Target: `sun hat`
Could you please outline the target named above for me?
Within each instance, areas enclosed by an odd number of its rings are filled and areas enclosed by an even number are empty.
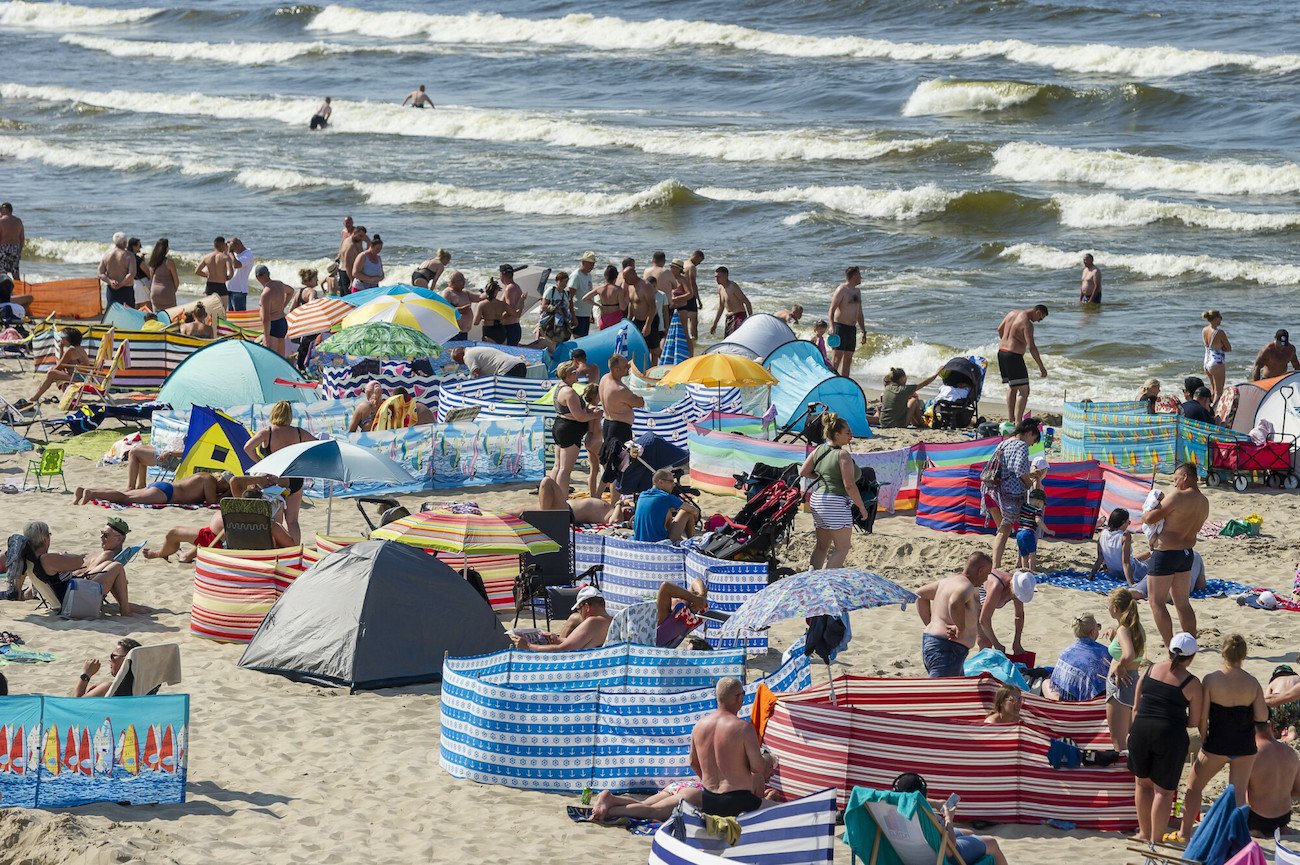
[[[684,263],[682,259],[673,259],[670,263],[670,267],[676,267],[674,268],[684,269]]]
[[[580,605],[586,601],[599,599],[603,601],[603,595],[596,587],[588,585],[581,589],[576,596],[575,607]]]
[[[1022,570],[1013,573],[1011,586],[1014,596],[1022,603],[1029,603],[1033,599],[1036,588],[1036,578],[1031,572]]]
[[[580,262],[596,263],[597,259],[597,254],[593,251],[585,251],[580,258]]]
[[[106,519],[106,524],[111,528],[123,535],[129,534],[130,530],[128,523],[122,518],[115,516],[111,516]]]
[[[1189,657],[1199,653],[1199,647],[1194,636],[1186,632],[1180,632],[1173,637],[1170,643],[1170,654],[1176,657]]]

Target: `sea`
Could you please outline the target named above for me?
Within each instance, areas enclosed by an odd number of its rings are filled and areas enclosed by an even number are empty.
[[[476,286],[503,262],[572,269],[585,249],[608,261],[705,251],[704,275],[723,263],[761,311],[803,304],[807,323],[822,316],[847,265],[862,266],[868,331],[853,371],[871,384],[893,365],[926,377],[954,355],[995,356],[997,323],[1008,309],[1046,302],[1052,314],[1037,328],[1050,378],[1033,383],[1035,401],[1130,398],[1149,375],[1173,384],[1201,368],[1201,311],[1220,309],[1230,341],[1229,381],[1246,378],[1255,353],[1282,326],[1300,336],[1300,261],[1300,17],[1293,2],[1178,0],[677,0],[605,0],[601,3],[375,0],[362,6],[195,0],[138,5],[0,1],[0,194],[26,222],[25,276],[89,276],[117,230],[151,243],[166,235],[186,273],[217,235],[237,235],[284,281],[333,257],[345,214],[384,237],[388,282],[407,281],[411,268],[442,246]],[[1091,250],[1105,277],[1100,309],[1077,303],[1081,254]],[[327,131],[308,131],[314,107],[328,94],[335,110]],[[403,96],[425,83],[436,109],[400,108]]]

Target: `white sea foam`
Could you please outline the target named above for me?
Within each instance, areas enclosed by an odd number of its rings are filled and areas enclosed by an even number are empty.
[[[1233,231],[1256,231],[1281,230],[1300,226],[1300,212],[1255,213],[1184,203],[1142,199],[1130,199],[1111,193],[1092,195],[1055,195],[1052,199],[1058,210],[1060,223],[1074,228],[1135,227],[1163,220],[1178,221],[1188,226]]]
[[[1133,154],[1112,150],[1100,151],[1024,142],[1012,142],[999,147],[994,153],[993,174],[1024,182],[1091,183],[1118,189],[1153,189],[1227,195],[1270,195],[1300,192],[1300,164],[1269,165],[1227,160],[1199,162]]]
[[[26,2],[22,0],[8,0],[0,3],[0,26],[56,30],[66,30],[82,28],[95,28],[143,21],[160,13],[162,9],[150,7],[120,8],[90,7],[60,2]]]
[[[102,243],[77,240],[52,240],[35,237],[27,237],[23,252],[24,257],[75,264],[98,264],[111,247],[111,239],[106,237]]]
[[[573,14],[559,18],[529,19],[490,14],[436,15],[410,11],[384,12],[330,4],[309,22],[309,30],[390,38],[395,33],[422,35],[433,42],[484,45],[523,43],[564,48],[582,46],[609,51],[638,51],[704,47],[800,58],[882,59],[905,61],[976,60],[1002,56],[1014,62],[1077,72],[1162,79],[1224,66],[1237,66],[1261,72],[1282,74],[1300,69],[1300,55],[1269,55],[1180,48],[1172,46],[1126,47],[1103,44],[1038,45],[1017,40],[988,40],[971,43],[910,43],[850,36],[818,36],[780,33],[712,22],[662,19],[634,21],[614,17]]]
[[[1266,285],[1287,286],[1300,285],[1300,266],[1275,263],[1217,258],[1206,255],[1184,255],[1165,253],[1135,254],[1111,254],[1093,250],[1067,251],[1041,244],[1023,243],[1010,246],[1000,253],[1001,257],[1018,261],[1025,265],[1047,270],[1069,270],[1077,267],[1083,252],[1092,252],[1100,266],[1118,267],[1143,276],[1153,278],[1167,278],[1196,275],[1224,281],[1244,280]]]
[[[28,138],[0,137],[0,157],[27,160],[37,160],[54,167],[95,168],[124,171],[139,170],[164,170],[176,167],[175,161],[162,157],[129,152],[111,147],[68,147]]]
[[[944,139],[930,138],[881,140],[849,130],[770,130],[722,133],[695,129],[647,129],[578,121],[568,116],[450,106],[436,111],[414,112],[394,104],[335,100],[329,130],[338,133],[379,134],[502,142],[535,142],[564,147],[628,147],[655,154],[735,161],[816,160],[864,161],[933,147]],[[9,83],[0,85],[0,97],[77,103],[130,112],[275,121],[303,128],[317,105],[314,99],[237,99],[193,93],[185,94],[125,91],[92,91],[61,87],[40,87]]]
[[[74,34],[62,36],[60,41],[77,47],[106,53],[119,58],[156,58],[181,61],[200,61],[252,66],[288,62],[303,56],[323,56],[365,49],[358,47],[341,47],[322,42],[234,42],[226,43],[129,40]]]
[[[1012,81],[959,81],[939,79],[921,82],[911,95],[901,111],[904,116],[915,116],[949,114],[955,113],[999,111],[1029,102],[1043,91],[1044,85]]]
[[[932,184],[908,189],[878,190],[855,186],[829,186],[787,187],[781,189],[764,191],[714,187],[703,187],[696,190],[697,194],[707,198],[726,201],[791,202],[817,204],[828,209],[860,217],[903,221],[913,219],[928,213],[940,212],[961,193],[942,189]]]

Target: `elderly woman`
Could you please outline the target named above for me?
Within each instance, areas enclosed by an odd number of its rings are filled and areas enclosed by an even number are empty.
[[[128,599],[128,589],[124,567],[115,560],[86,565],[86,555],[50,552],[51,534],[48,524],[38,521],[31,521],[25,525],[22,534],[26,542],[24,558],[32,566],[34,578],[47,585],[61,603],[72,579],[90,580],[97,583],[118,602],[120,615],[125,616],[133,615]]]
[[[293,424],[292,404],[287,401],[280,401],[273,406],[268,419],[270,424],[256,433],[244,446],[245,453],[253,460],[259,460],[278,451],[296,444],[315,441],[315,437],[308,431]],[[299,512],[301,505],[304,482],[302,478],[283,478],[286,489],[284,514],[286,527],[295,544],[301,542],[301,529],[299,523]]]
[[[578,367],[573,361],[565,361],[557,367],[556,374],[560,381],[555,397],[556,418],[552,431],[553,440],[556,446],[556,458],[552,476],[562,492],[567,495],[571,473],[577,460],[579,449],[588,433],[589,423],[602,417],[600,409],[590,409],[574,387],[578,377]]]
[[[1092,614],[1086,614],[1073,619],[1073,631],[1076,641],[1063,650],[1049,678],[1043,682],[1042,693],[1049,700],[1065,702],[1082,702],[1102,696],[1106,691],[1106,683],[1112,659],[1106,647],[1098,641],[1102,626]]]

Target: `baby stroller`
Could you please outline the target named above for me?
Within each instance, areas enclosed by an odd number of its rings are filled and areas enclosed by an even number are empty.
[[[791,465],[783,470],[780,477],[755,492],[733,518],[715,514],[708,524],[714,535],[701,547],[701,551],[716,558],[740,561],[768,561],[771,576],[782,576],[775,553],[788,536],[803,498],[798,479],[799,465]]]
[[[651,488],[654,471],[663,468],[672,469],[679,477],[689,460],[689,453],[653,433],[645,433],[635,439],[625,449],[628,463],[615,483],[616,489],[624,495],[634,495]]]
[[[975,359],[968,357],[954,357],[946,363],[938,376],[946,387],[940,395],[950,397],[936,400],[932,407],[933,416],[932,427],[936,429],[964,429],[975,425],[984,378],[984,369]],[[945,394],[946,389],[955,389],[955,394]]]

